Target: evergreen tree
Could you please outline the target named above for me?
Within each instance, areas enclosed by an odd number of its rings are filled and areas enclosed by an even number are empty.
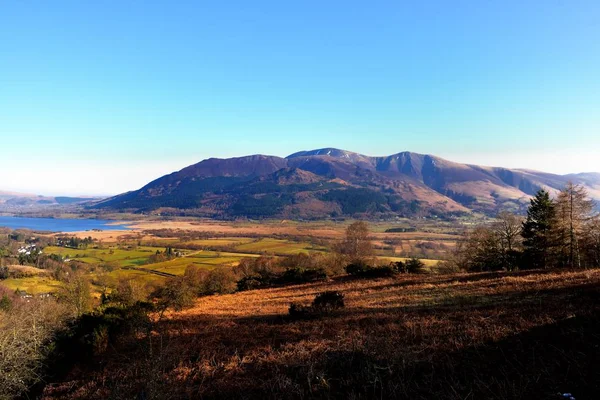
[[[522,233],[525,258],[533,267],[546,268],[550,266],[550,253],[553,246],[552,234],[555,221],[555,206],[546,190],[542,189],[536,193],[534,198],[530,200],[530,205],[527,212],[527,219],[523,222]]]

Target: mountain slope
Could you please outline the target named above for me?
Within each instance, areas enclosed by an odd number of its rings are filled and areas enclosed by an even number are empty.
[[[532,194],[543,187],[554,192],[561,189],[569,180],[584,184],[594,198],[600,199],[600,174],[590,173],[563,176],[534,171],[461,164],[430,155],[406,152],[383,157],[372,157],[333,148],[298,152],[284,158],[274,156],[256,155],[226,159],[211,158],[155,180],[140,189],[98,202],[94,207],[149,212],[179,212],[183,210],[189,214],[223,218],[244,217],[259,218],[263,217],[316,218],[341,215],[362,215],[386,217],[478,212],[494,213],[503,208],[523,210]]]

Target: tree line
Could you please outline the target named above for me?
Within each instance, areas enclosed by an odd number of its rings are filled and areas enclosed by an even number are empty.
[[[457,269],[472,271],[485,271],[526,269],[535,268],[586,268],[600,266],[600,217],[595,210],[595,202],[591,200],[587,191],[582,185],[570,183],[552,199],[549,192],[543,189],[539,190],[531,200],[525,218],[506,212],[501,212],[494,223],[476,228],[468,233],[458,244],[449,263]]]

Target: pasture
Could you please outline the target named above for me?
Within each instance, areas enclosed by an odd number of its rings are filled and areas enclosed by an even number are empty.
[[[301,253],[311,253],[328,252],[334,244],[342,238],[345,229],[353,221],[317,221],[313,222],[263,221],[228,222],[181,220],[174,219],[169,221],[135,221],[132,231],[82,232],[75,235],[81,238],[92,236],[97,240],[87,248],[73,248],[50,246],[43,249],[45,254],[58,255],[73,262],[80,262],[89,267],[87,273],[93,282],[101,275],[114,283],[120,279],[131,279],[152,283],[162,283],[170,276],[182,275],[189,264],[205,269],[212,269],[219,266],[236,266],[242,258],[264,256],[286,256]],[[420,221],[401,220],[391,223],[374,223],[370,225],[377,256],[383,261],[404,261],[411,256],[417,255],[430,270],[434,269],[439,259],[446,256],[449,250],[453,248],[460,227],[455,225],[433,224]],[[35,292],[55,291],[55,285],[39,278],[25,277],[17,282],[6,282],[13,287],[18,284]],[[152,258],[158,252],[164,252],[167,247],[175,248],[180,256],[166,260]],[[152,229],[161,230],[167,234],[154,235]],[[411,231],[400,231],[388,232],[395,227]]]

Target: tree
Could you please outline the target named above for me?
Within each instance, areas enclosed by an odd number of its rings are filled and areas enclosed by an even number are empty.
[[[221,266],[209,271],[203,283],[203,290],[204,294],[222,294],[235,292],[236,287],[236,280],[234,275],[230,268],[225,266]]]
[[[467,233],[464,239],[458,242],[450,262],[455,265],[458,269],[477,272],[500,270],[503,268],[502,258],[498,236],[494,230],[489,227],[484,226],[480,226]]]
[[[525,258],[533,267],[546,268],[550,266],[550,253],[553,246],[552,236],[553,226],[555,222],[555,206],[546,190],[540,189],[531,200],[526,219],[523,223],[522,228],[523,245]]]
[[[569,182],[557,197],[556,202],[557,217],[555,227],[556,235],[560,259],[563,265],[570,267],[581,267],[581,252],[580,243],[584,235],[587,224],[591,220],[594,207],[594,202],[589,199],[587,191],[582,185],[576,184]]]
[[[595,216],[586,224],[585,235],[583,239],[584,245],[582,246],[584,250],[586,265],[596,267],[600,266],[600,216]]]
[[[133,305],[137,302],[145,301],[149,294],[147,288],[141,283],[133,279],[120,278],[115,289],[108,298],[111,302],[122,304],[121,305],[129,307]]]
[[[161,318],[168,308],[172,308],[177,311],[193,306],[195,300],[197,296],[196,292],[197,288],[193,288],[185,279],[184,277],[177,277],[169,280],[165,285],[160,287],[153,293],[153,297],[157,300],[156,304]]]
[[[504,269],[511,271],[517,268],[522,246],[521,234],[522,228],[522,219],[516,215],[505,211],[498,213],[497,220],[492,226],[492,228],[497,238],[498,242],[499,252]]]
[[[33,298],[26,301],[16,298],[10,301],[10,307],[4,299],[0,303],[6,304],[0,308],[0,399],[8,399],[21,398],[32,385],[40,381],[43,377],[42,373],[48,356],[52,349],[53,340],[59,331],[64,328],[66,320],[65,306],[56,303],[53,298],[43,299]]]
[[[67,282],[63,284],[59,292],[59,298],[71,307],[72,312],[75,317],[78,317],[91,309],[91,295],[90,284],[81,274],[76,274],[70,278]]]
[[[412,257],[404,263],[406,272],[409,273],[419,273],[424,271],[425,265],[421,260],[415,257]]]
[[[357,221],[348,226],[345,234],[345,238],[337,247],[338,252],[346,256],[350,259],[350,262],[363,262],[374,254],[373,245],[369,237],[369,229],[367,224],[362,221]]]

